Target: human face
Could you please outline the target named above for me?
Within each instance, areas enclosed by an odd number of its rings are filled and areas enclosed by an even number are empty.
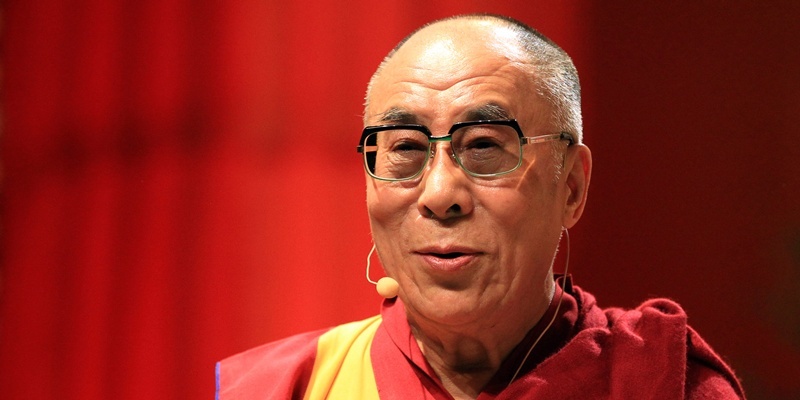
[[[471,177],[451,159],[449,143],[435,144],[434,156],[421,176],[410,181],[388,182],[367,178],[367,204],[374,241],[386,273],[400,283],[400,295],[412,320],[428,320],[441,325],[490,324],[500,318],[525,317],[537,308],[546,307],[552,293],[551,265],[560,235],[566,190],[557,173],[550,144],[525,146],[522,166],[512,173],[489,179]],[[428,126],[434,135],[443,135],[456,122],[487,118],[517,118],[526,137],[557,132],[550,124],[551,108],[538,96],[519,49],[507,39],[507,32],[488,25],[461,29],[458,24],[442,23],[427,28],[410,39],[389,61],[374,82],[366,112],[368,125],[392,123],[416,123]]]

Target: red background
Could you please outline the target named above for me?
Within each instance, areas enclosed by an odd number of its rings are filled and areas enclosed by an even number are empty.
[[[572,54],[583,81],[586,142],[593,150],[595,168],[586,215],[573,232],[571,271],[580,285],[596,294],[602,306],[633,306],[650,296],[673,297],[685,307],[692,323],[741,375],[751,399],[800,399],[800,116],[800,3],[792,1],[707,3],[606,2],[464,1],[299,2],[267,1],[93,0],[73,1],[20,0],[2,2],[2,267],[0,278],[0,384],[3,399],[196,399],[213,397],[213,362],[249,347],[290,334],[366,317],[377,312],[379,299],[362,275],[370,245],[361,165],[355,149],[366,82],[386,52],[407,33],[426,21],[458,13],[484,11],[507,13],[540,29]]]

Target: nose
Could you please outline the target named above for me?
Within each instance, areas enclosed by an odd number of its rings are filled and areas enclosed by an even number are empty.
[[[423,174],[420,184],[422,192],[418,200],[418,208],[421,215],[442,220],[464,216],[472,212],[473,208],[473,201],[470,189],[470,178],[461,168],[452,157],[449,143],[440,142],[434,145],[432,159],[432,163]]]

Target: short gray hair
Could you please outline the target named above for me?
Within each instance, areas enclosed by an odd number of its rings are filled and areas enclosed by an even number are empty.
[[[533,68],[531,72],[537,92],[551,104],[553,112],[551,118],[557,129],[573,134],[577,143],[581,143],[583,138],[582,127],[581,101],[580,84],[576,68],[568,54],[551,40],[533,28],[515,19],[505,16],[490,14],[469,14],[450,17],[430,22],[415,30],[396,45],[383,60],[369,81],[365,97],[365,111],[369,103],[371,90],[376,80],[388,62],[401,47],[412,37],[421,30],[436,23],[455,20],[481,20],[498,22],[516,34],[520,45],[528,56],[528,61]],[[364,117],[366,123],[366,111]]]

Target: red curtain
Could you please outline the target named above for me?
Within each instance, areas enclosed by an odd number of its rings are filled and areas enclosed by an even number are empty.
[[[212,398],[214,362],[241,350],[294,333],[367,317],[377,312],[379,299],[363,276],[365,258],[371,244],[364,202],[363,172],[355,149],[366,82],[386,52],[409,31],[430,20],[458,13],[488,11],[512,15],[540,29],[573,55],[583,79],[587,141],[594,151],[596,167],[587,215],[573,234],[573,271],[579,284],[597,294],[602,304],[631,306],[651,295],[675,297],[688,309],[693,324],[741,372],[752,398],[791,398],[800,395],[800,322],[799,281],[800,215],[798,121],[797,5],[680,8],[642,4],[620,7],[604,2],[455,2],[222,2],[89,0],[70,2],[34,0],[3,3],[2,266],[0,273],[0,386],[6,399],[71,399]]]

